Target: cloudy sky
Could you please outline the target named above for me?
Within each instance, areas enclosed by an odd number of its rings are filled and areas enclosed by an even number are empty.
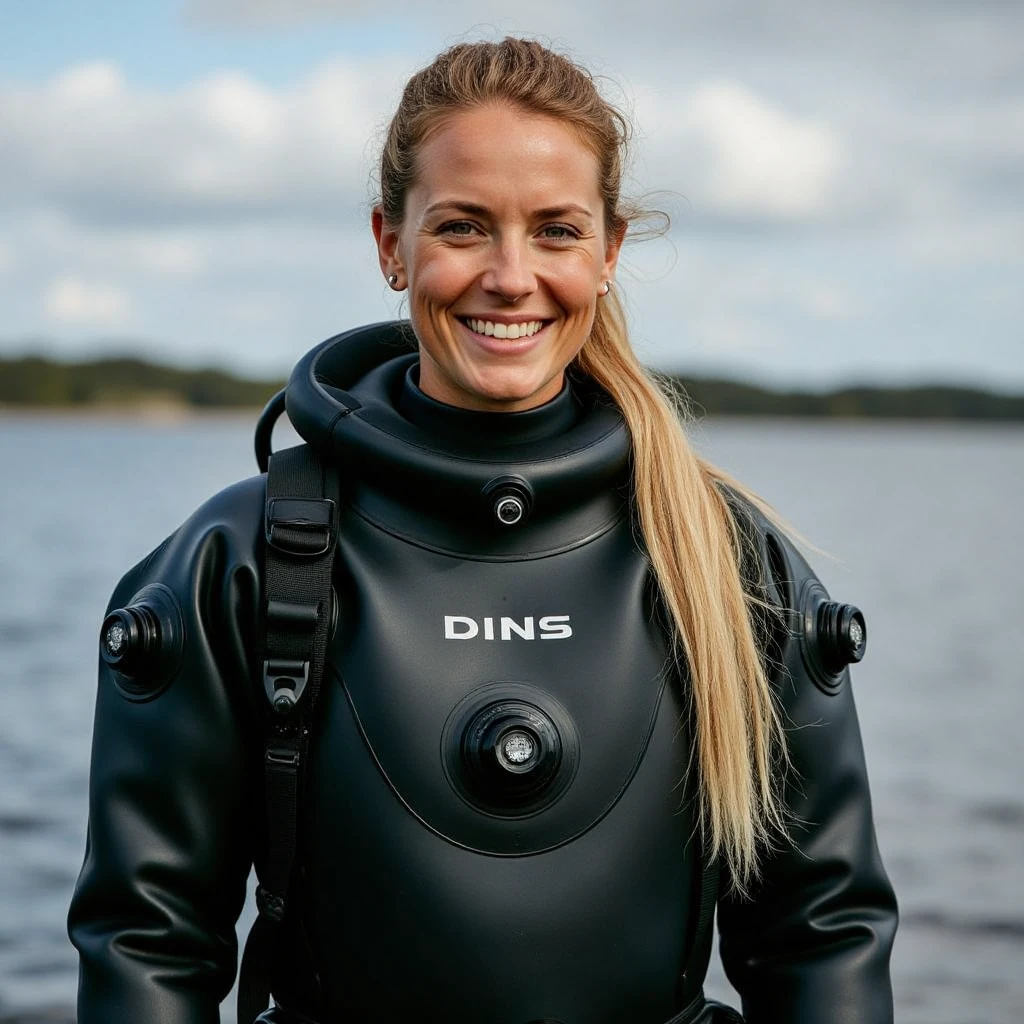
[[[189,365],[217,363],[252,375],[283,373],[310,345],[344,328],[403,312],[380,278],[367,225],[377,140],[407,75],[452,41],[514,33],[542,36],[606,77],[607,92],[633,115],[638,139],[630,186],[674,218],[668,236],[629,247],[620,276],[643,358],[662,368],[721,373],[778,384],[826,385],[844,381],[951,381],[1024,391],[1024,3],[1014,0],[537,0],[417,3],[322,0],[36,0],[7,9],[0,35],[0,353],[40,350],[72,356],[127,349]]]

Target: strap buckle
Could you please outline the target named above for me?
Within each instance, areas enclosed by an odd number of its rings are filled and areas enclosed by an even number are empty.
[[[285,906],[284,898],[273,893],[260,884],[256,891],[256,904],[259,915],[278,923],[284,918]]]
[[[268,747],[265,752],[265,760],[266,764],[279,767],[292,768],[297,768],[300,762],[300,755],[299,751],[293,748],[285,747]]]
[[[295,709],[305,690],[309,679],[310,661],[274,659],[266,659],[263,664],[263,679],[266,696],[276,713],[283,715],[289,714]]]
[[[335,502],[329,498],[317,499],[275,498],[268,502],[265,533],[267,543],[276,549],[290,555],[301,557],[316,557],[324,554],[331,548],[335,530]]]

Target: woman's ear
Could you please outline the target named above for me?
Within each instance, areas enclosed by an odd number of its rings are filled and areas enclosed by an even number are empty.
[[[613,279],[618,259],[628,226],[624,223],[621,228],[610,236],[606,245],[604,264],[605,279],[609,281]]]
[[[385,278],[393,289],[400,290],[405,287],[405,274],[399,250],[399,230],[386,222],[381,205],[373,207],[371,215],[371,226],[378,250],[379,265]]]

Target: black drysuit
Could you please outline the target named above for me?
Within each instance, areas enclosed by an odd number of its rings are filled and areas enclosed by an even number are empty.
[[[334,579],[339,611],[317,713],[301,827],[302,853],[275,985],[278,1002],[320,1022],[663,1024],[680,1011],[681,971],[702,977],[707,963],[684,963],[693,947],[699,866],[686,677],[669,662],[661,614],[628,504],[629,439],[620,416],[588,381],[576,381],[550,404],[519,414],[485,414],[439,405],[417,391],[416,361],[399,326],[381,325],[334,338],[300,363],[288,388],[288,415],[323,458],[338,463],[344,487]],[[156,595],[181,613],[181,651],[149,653],[130,678],[101,662],[94,740],[88,850],[70,913],[70,934],[81,955],[80,1024],[213,1022],[236,973],[235,927],[251,862],[265,850],[263,731],[268,710],[258,679],[265,478],[255,476],[218,494],[120,582],[111,608]],[[846,670],[824,671],[815,659],[814,622],[800,604],[820,588],[802,557],[769,525],[738,505],[758,554],[751,575],[780,610],[782,626],[764,629],[793,764],[786,793],[794,843],[765,856],[763,878],[748,900],[722,894],[717,905],[722,957],[750,1024],[886,1024],[893,1019],[888,960],[896,922],[895,900],[877,852],[857,718]],[[495,519],[494,497],[505,481],[522,500],[523,519],[509,526]],[[545,751],[542,785],[523,790],[516,775],[537,749]],[[527,728],[502,732],[493,722],[525,708]]]

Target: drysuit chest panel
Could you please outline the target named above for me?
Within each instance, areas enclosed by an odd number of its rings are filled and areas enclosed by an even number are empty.
[[[689,747],[678,680],[667,670],[665,642],[650,605],[648,569],[625,520],[585,544],[545,557],[497,562],[445,555],[402,541],[350,513],[341,531],[339,582],[343,608],[321,700],[309,805],[316,841],[310,845],[307,913],[328,1008],[364,1020],[481,1021],[518,1024],[545,1018],[566,1022],[660,1022],[672,1016],[693,901],[693,820],[685,779]],[[532,796],[509,795],[487,774],[465,777],[465,744],[514,710],[526,708],[525,724],[506,749],[513,775],[534,744],[558,747],[552,777]]]

